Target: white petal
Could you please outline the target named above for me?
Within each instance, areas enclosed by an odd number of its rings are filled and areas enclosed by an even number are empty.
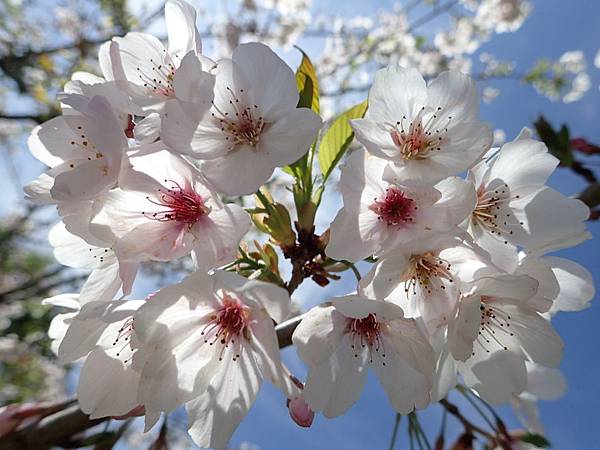
[[[464,361],[471,357],[473,350],[473,344],[479,332],[481,314],[480,307],[481,303],[479,297],[468,297],[461,299],[458,308],[458,314],[455,321],[450,323],[448,333],[448,344],[453,357],[458,360]]]
[[[549,401],[556,400],[563,396],[566,392],[567,384],[565,376],[557,369],[548,368],[537,364],[526,362],[528,381],[526,392],[534,396],[538,399]]]
[[[196,10],[187,2],[180,0],[168,0],[165,5],[165,20],[167,29],[169,45],[168,52],[172,55],[177,55],[182,59],[188,52],[193,51],[198,54],[201,54],[202,50],[200,37],[196,27]]]
[[[402,355],[397,354],[393,349],[389,349],[391,342],[384,339],[385,352],[385,358],[377,351],[373,360],[373,367],[377,375],[379,380],[386,392],[394,410],[403,414],[407,414],[416,408],[423,409],[429,402],[430,398],[429,393],[431,386],[431,376],[433,369],[433,354],[431,351],[431,362],[430,373],[423,374],[405,361]],[[390,337],[390,339],[398,339],[395,337]]]
[[[520,300],[524,302],[532,297],[537,293],[538,281],[526,275],[499,275],[494,277],[483,277],[475,282],[475,288],[471,295],[483,295],[491,297]]]
[[[265,159],[260,153],[255,152],[255,148],[245,145],[238,145],[234,151],[220,158],[205,161],[202,167],[206,177],[215,187],[217,191],[231,196],[238,195],[247,195],[256,191],[262,184],[266,183],[272,174],[275,167],[270,161]]]
[[[543,260],[549,264],[557,280],[561,290],[555,300],[549,312],[554,313],[560,311],[579,311],[588,308],[595,294],[593,278],[590,272],[580,265],[572,261],[556,257],[545,257]]]
[[[471,78],[464,74],[456,71],[447,71],[440,74],[430,83],[427,89],[427,101],[429,105],[435,108],[440,106],[444,115],[451,116],[453,120],[465,122],[471,120],[476,119],[479,109],[479,96],[476,84]]]
[[[368,355],[366,349],[356,351],[351,348],[351,338],[347,333],[337,348],[330,358],[319,364],[310,367],[305,387],[303,391],[303,397],[313,411],[323,411],[324,416],[330,418],[336,417],[344,413],[358,400],[366,382],[367,368],[366,362]]]
[[[241,358],[234,362],[230,357],[225,359],[227,362],[221,375],[216,377],[204,394],[185,405],[190,421],[189,433],[195,443],[201,447],[210,448],[221,450],[226,446],[231,436],[250,408],[255,399],[262,382],[260,371],[251,353],[244,352]]]
[[[547,252],[557,250],[569,246],[576,245],[578,236],[582,238],[579,242],[587,237],[585,233],[585,221],[589,215],[589,209],[584,203],[577,199],[569,198],[554,190],[546,187],[539,192],[523,209],[523,215],[517,215],[517,219],[524,222],[529,234],[521,244],[526,247],[528,252]]]
[[[274,326],[269,316],[264,313],[264,318],[253,325],[252,330],[254,338],[251,343],[255,359],[260,369],[262,376],[272,382],[275,386],[279,387],[288,399],[292,399],[300,396],[301,392],[294,382],[290,372],[282,363],[280,359],[280,351]]]
[[[391,119],[393,124],[404,116],[413,117],[425,103],[427,96],[426,84],[418,70],[411,68],[407,69],[392,66],[378,71],[374,77],[373,85],[369,93],[369,107],[365,117],[381,122]]]
[[[312,309],[303,316],[302,320],[293,333],[292,340],[300,358],[307,364],[311,366],[323,363],[331,356],[338,346],[346,331],[348,322],[346,318],[338,312],[330,305],[318,305]]]
[[[225,206],[221,209],[211,211],[208,215],[202,218],[194,226],[191,232],[196,235],[197,241],[194,245],[194,250],[198,266],[204,268],[209,268],[223,265],[235,259],[240,241],[248,231],[251,225],[250,217],[240,206],[232,204]]]
[[[178,98],[184,101],[193,103],[197,114],[201,114],[209,109],[212,101],[214,97],[213,92],[215,81],[215,76],[204,71],[203,72],[202,63],[194,52],[189,52],[183,58],[179,67],[175,73],[173,83],[175,94]]]
[[[331,233],[329,242],[326,248],[326,254],[333,259],[342,260],[348,260],[354,262],[358,261],[372,255],[376,249],[376,242],[365,239],[363,233],[379,223],[375,214],[362,214],[345,207],[339,211],[330,227]]]
[[[372,300],[359,295],[346,295],[348,296],[339,297],[332,299],[331,302],[335,308],[345,316],[349,318],[358,319],[364,318],[371,314],[375,315],[379,321],[389,321],[403,317],[403,311],[399,306],[393,303],[385,301]]]
[[[294,73],[289,66],[266,45],[258,43],[240,44],[232,53],[232,59],[241,69],[251,88],[250,93],[254,104],[259,105],[261,113],[267,122],[274,121],[281,115],[295,108],[298,101],[298,95]]]
[[[477,362],[471,366],[472,375],[467,374],[470,372],[461,370],[467,386],[476,390],[483,399],[492,404],[500,404],[509,402],[512,399],[513,395],[517,395],[525,389],[527,382],[527,375],[523,358],[510,352],[504,351],[499,351],[494,353],[492,357],[484,361]]]
[[[313,142],[317,138],[317,133],[322,124],[321,118],[312,111],[306,108],[296,108],[281,114],[266,130],[262,132],[256,151],[262,154],[264,158],[268,158],[274,166],[280,167],[294,163],[296,161],[306,153]]]
[[[160,131],[161,125],[161,116],[157,113],[150,113],[140,121],[136,123],[133,131],[135,139],[141,143],[151,143],[158,139]]]
[[[490,172],[488,176],[490,181],[497,178],[503,180],[513,190],[527,186],[541,186],[545,184],[548,178],[558,164],[558,159],[548,153],[546,146],[541,142],[530,139],[519,139],[502,146],[497,157],[492,163]]]
[[[138,405],[136,397],[139,375],[131,368],[131,364],[127,365],[118,359],[108,356],[103,349],[97,348],[88,355],[79,375],[79,383],[77,389],[77,396],[81,409],[93,419],[110,416],[117,416],[125,414]]]
[[[548,367],[557,367],[562,358],[564,345],[562,340],[553,328],[549,322],[537,313],[526,308],[520,308],[510,305],[506,305],[503,309],[511,318],[510,323],[511,329],[522,348],[533,361]]]

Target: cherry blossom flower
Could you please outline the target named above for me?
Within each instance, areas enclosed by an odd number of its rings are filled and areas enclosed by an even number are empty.
[[[543,143],[525,137],[521,137],[502,146],[497,154],[488,162],[481,162],[469,172],[469,177],[477,188],[477,205],[468,219],[468,230],[478,244],[491,255],[492,261],[504,268],[514,267],[516,260],[515,246],[522,246],[528,251],[540,254],[576,244],[590,237],[583,222],[589,215],[589,209],[579,200],[566,197],[553,189],[545,186],[545,182],[558,164],[558,160],[548,153],[547,149]]]
[[[40,203],[55,203],[81,201],[95,198],[115,186],[124,154],[128,149],[127,139],[119,122],[109,103],[104,97],[96,96],[89,100],[80,95],[72,94],[67,98],[63,98],[63,102],[68,102],[77,112],[57,117],[42,124],[34,129],[28,141],[30,151],[39,160],[51,168],[25,187],[25,191],[31,200]]]
[[[424,335],[417,326],[414,320],[404,319],[402,309],[393,303],[371,300],[361,296],[351,295],[334,299],[328,304],[322,304],[310,310],[296,329],[292,338],[300,357],[309,367],[308,377],[303,392],[303,397],[313,411],[322,411],[326,417],[336,417],[347,411],[358,399],[366,381],[368,367],[372,367],[386,392],[393,408],[404,415],[417,408],[424,408],[430,401],[429,392],[431,385],[434,363],[433,351]]]
[[[139,310],[135,317],[136,332],[150,356],[143,367],[139,395],[139,402],[145,405],[147,411],[172,411],[185,402],[190,420],[190,435],[198,446],[222,449],[254,401],[263,380],[267,378],[281,388],[289,399],[299,396],[299,390],[281,362],[273,320],[280,322],[289,314],[291,302],[286,290],[271,284],[248,280],[236,274],[224,271],[216,271],[211,277],[200,272],[192,274],[180,283],[161,290]]]
[[[460,362],[457,367],[464,380],[466,385],[474,389],[487,401],[495,404],[508,402],[513,395],[517,395],[525,389],[527,379],[525,361],[531,361],[547,367],[557,367],[562,357],[563,342],[548,321],[540,314],[550,308],[551,302],[542,303],[539,298],[535,298],[539,282],[528,276],[498,275],[494,277],[484,277],[472,283],[471,289],[463,292],[459,301],[456,320],[448,325],[448,346],[451,357]]]
[[[456,177],[449,178],[432,187],[391,184],[381,179],[387,164],[384,160],[370,156],[361,151],[356,151],[351,155],[343,168],[340,183],[344,204],[331,225],[331,236],[326,251],[327,255],[335,259],[357,261],[372,255],[378,256],[399,246],[443,232],[461,234],[457,226],[472,211],[475,204],[475,193],[472,185]]]
[[[402,307],[406,318],[422,318],[427,327],[432,331],[454,319],[461,283],[471,282],[482,276],[497,273],[498,269],[492,268],[484,255],[462,243],[459,238],[440,235],[434,238],[412,242],[384,255],[360,282],[361,292],[376,298],[393,302]]]
[[[357,139],[375,156],[391,161],[387,178],[397,182],[436,182],[450,175],[456,175],[473,166],[489,148],[492,142],[492,135],[488,126],[478,120],[479,97],[475,83],[468,77],[458,72],[444,72],[427,86],[423,78],[416,69],[407,69],[392,66],[377,72],[369,96],[369,107],[363,119],[355,119],[351,121]]]
[[[113,242],[112,247],[120,260],[127,261],[155,260],[166,261],[178,258],[193,252],[198,266],[209,268],[230,262],[236,255],[239,242],[250,226],[250,218],[242,208],[234,204],[224,205],[196,169],[182,158],[165,150],[156,150],[161,146],[131,155],[121,173],[120,188],[112,190],[105,196],[102,208],[92,220],[92,232],[107,242]]]
[[[85,304],[79,303],[76,296],[68,297],[63,296],[46,299],[45,304],[65,307],[71,311],[59,315],[53,321],[54,330],[53,338],[58,341],[57,352],[60,362],[65,363],[77,361],[83,358],[84,362],[80,372],[77,390],[78,401],[81,409],[93,419],[102,417],[124,415],[139,405],[137,401],[137,392],[140,375],[135,366],[134,358],[143,361],[143,352],[136,348],[133,313],[145,302],[140,300],[93,301]]]
[[[184,57],[190,52],[202,58],[206,67],[212,65],[208,59],[201,56],[202,49],[200,36],[196,28],[196,10],[186,2],[181,0],[168,0],[165,5],[165,18],[169,43],[167,48],[155,37],[147,33],[129,32],[123,37],[116,37],[110,42],[105,43],[100,50],[100,65],[106,80],[116,80],[124,91],[128,92],[136,104],[144,109],[161,110],[167,100],[175,98],[175,88],[179,81],[178,69]],[[194,75],[198,79],[208,75],[200,72]]]
[[[62,264],[74,268],[91,270],[91,274],[81,288],[79,296],[79,303],[83,304],[93,301],[109,301],[113,299],[121,287],[125,295],[130,293],[137,270],[137,263],[119,263],[113,250],[108,247],[94,246],[67,231],[64,224],[60,222],[51,229],[48,239],[54,250],[54,257]]]
[[[322,122],[318,115],[306,108],[297,108],[298,95],[294,73],[274,52],[264,45],[256,43],[241,44],[234,51],[231,59],[219,60],[214,71],[216,76],[213,105],[209,111],[195,116],[184,104],[173,102],[169,104],[161,135],[166,143],[176,151],[188,154],[204,161],[203,172],[219,191],[229,195],[239,195],[252,193],[268,180],[275,168],[293,163],[304,154],[315,139]]]

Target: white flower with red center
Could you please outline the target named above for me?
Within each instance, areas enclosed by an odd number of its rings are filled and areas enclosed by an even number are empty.
[[[115,37],[100,48],[100,65],[106,80],[115,80],[123,90],[129,94],[137,105],[147,110],[161,110],[167,100],[176,98],[177,85],[182,82],[184,85],[204,79],[212,78],[206,73],[201,71],[194,74],[195,80],[189,79],[189,72],[182,77],[178,74],[180,65],[185,56],[191,53],[203,61],[206,70],[214,63],[201,55],[202,50],[200,37],[196,28],[196,10],[184,0],[168,0],[165,5],[165,18],[169,42],[168,49],[155,37],[147,33],[129,32],[123,37]]]
[[[416,408],[423,408],[428,405],[434,365],[434,353],[425,336],[412,319],[404,319],[402,309],[393,303],[371,300],[361,296],[352,295],[333,299],[331,303],[318,306],[309,311],[295,330],[292,339],[300,357],[310,368],[302,396],[313,411],[322,411],[326,417],[335,417],[344,413],[358,400],[366,382],[368,367],[373,368],[394,409],[403,414],[407,414]]]
[[[151,148],[147,152],[143,150],[129,157],[120,177],[120,188],[111,191],[105,196],[102,208],[92,220],[92,233],[110,243],[121,261],[132,261],[151,260],[168,261],[192,253],[199,267],[209,268],[222,265],[234,259],[240,241],[250,227],[250,218],[242,208],[234,204],[224,205],[198,171],[182,158],[167,151]]]
[[[450,175],[456,175],[476,164],[492,144],[492,134],[488,126],[478,119],[479,98],[475,83],[468,77],[458,72],[443,72],[427,86],[423,78],[417,70],[398,67],[388,67],[377,72],[369,95],[369,107],[363,119],[355,119],[351,121],[356,137],[373,155],[392,162],[385,177],[395,182],[423,182],[434,183]]]
[[[130,293],[137,270],[137,264],[124,262],[120,264],[113,250],[108,246],[91,245],[81,238],[68,232],[63,223],[59,223],[50,230],[48,239],[54,250],[54,257],[62,264],[74,268],[91,270],[90,276],[82,286],[78,299],[82,305],[91,301],[112,301],[117,292],[121,289],[125,295]]]
[[[162,139],[175,151],[187,154],[204,161],[202,169],[205,175],[215,186],[218,191],[231,195],[242,195],[252,193],[268,180],[276,167],[281,167],[295,162],[306,152],[315,139],[322,123],[319,116],[308,108],[297,108],[298,95],[294,73],[274,52],[264,45],[256,43],[238,45],[230,59],[219,60],[214,71],[216,77],[213,103],[210,111],[197,113],[185,102],[169,102],[161,133]]]
[[[56,343],[52,345],[56,350],[60,361],[64,364],[82,360],[83,364],[79,377],[77,396],[81,409],[93,419],[103,417],[124,415],[139,405],[137,401],[137,393],[140,375],[135,367],[144,361],[144,352],[137,347],[133,315],[145,301],[136,300],[94,301],[82,304],[77,297],[69,294],[44,300],[46,304],[67,308],[69,312],[60,314],[51,322],[52,337]]]
[[[96,96],[89,100],[80,95],[72,94],[67,98],[63,98],[63,102],[68,102],[73,108],[68,115],[61,115],[42,124],[34,129],[28,141],[29,148],[33,156],[51,168],[25,187],[25,192],[31,200],[41,203],[69,203],[94,199],[115,186],[118,178],[122,160],[129,146],[124,131],[111,106],[104,97]]]
[[[217,271],[211,276],[196,272],[180,283],[161,290],[139,310],[135,317],[136,332],[150,356],[143,367],[139,395],[139,402],[145,405],[146,411],[172,411],[185,402],[190,420],[190,433],[196,445],[220,449],[224,447],[254,401],[262,382],[266,378],[281,388],[289,399],[299,397],[299,391],[287,369],[282,365],[273,321],[280,322],[289,314],[291,302],[286,290],[271,284],[248,280],[236,274],[224,271]]]
[[[502,146],[498,152],[489,161],[480,163],[470,171],[469,178],[475,184],[477,191],[477,205],[470,216],[467,224],[468,230],[477,244],[490,253],[493,262],[508,270],[516,264],[516,246],[524,247],[526,251],[535,252],[539,254],[577,244],[590,237],[583,224],[589,213],[588,207],[579,200],[566,197],[545,185],[548,178],[558,164],[558,160],[550,154],[543,143],[525,137],[521,137]]]
[[[475,193],[472,184],[455,177],[449,178],[432,187],[411,185],[396,185],[386,182],[382,178],[386,165],[384,160],[370,156],[361,150],[351,154],[343,168],[340,183],[344,204],[332,224],[330,240],[326,250],[327,255],[334,259],[356,261],[373,255],[379,256],[400,246],[416,240],[431,237],[440,232],[452,234],[461,233],[457,226],[472,210],[475,204]]]
[[[455,370],[450,369],[441,376],[453,379],[456,368],[462,376],[466,385],[474,389],[486,400],[495,404],[508,402],[513,395],[517,395],[525,389],[527,379],[525,362],[530,361],[549,367],[556,367],[562,358],[563,342],[547,320],[542,315],[551,305],[550,301],[543,302],[536,297],[538,282],[529,276],[499,275],[493,277],[485,277],[473,282],[470,289],[463,292],[459,300],[456,319],[448,325],[447,350],[441,354],[441,365],[456,366]],[[451,387],[453,383],[447,379],[439,383]]]
[[[360,291],[376,299],[385,299],[401,306],[407,318],[422,318],[428,329],[432,332],[437,328],[446,324],[453,319],[461,283],[470,282],[493,270],[483,255],[465,245],[460,239],[442,235],[434,238],[422,240],[410,243],[384,255],[360,282]]]

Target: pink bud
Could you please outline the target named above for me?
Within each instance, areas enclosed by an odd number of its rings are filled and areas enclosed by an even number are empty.
[[[315,413],[311,410],[307,404],[302,398],[299,397],[292,400],[288,400],[288,407],[290,416],[295,423],[300,426],[307,428],[311,426],[314,419]]]

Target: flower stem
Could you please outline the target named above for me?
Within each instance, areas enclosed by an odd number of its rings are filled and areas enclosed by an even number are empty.
[[[389,450],[394,450],[396,440],[401,419],[401,414],[397,413],[396,413],[394,426],[390,443]]]

